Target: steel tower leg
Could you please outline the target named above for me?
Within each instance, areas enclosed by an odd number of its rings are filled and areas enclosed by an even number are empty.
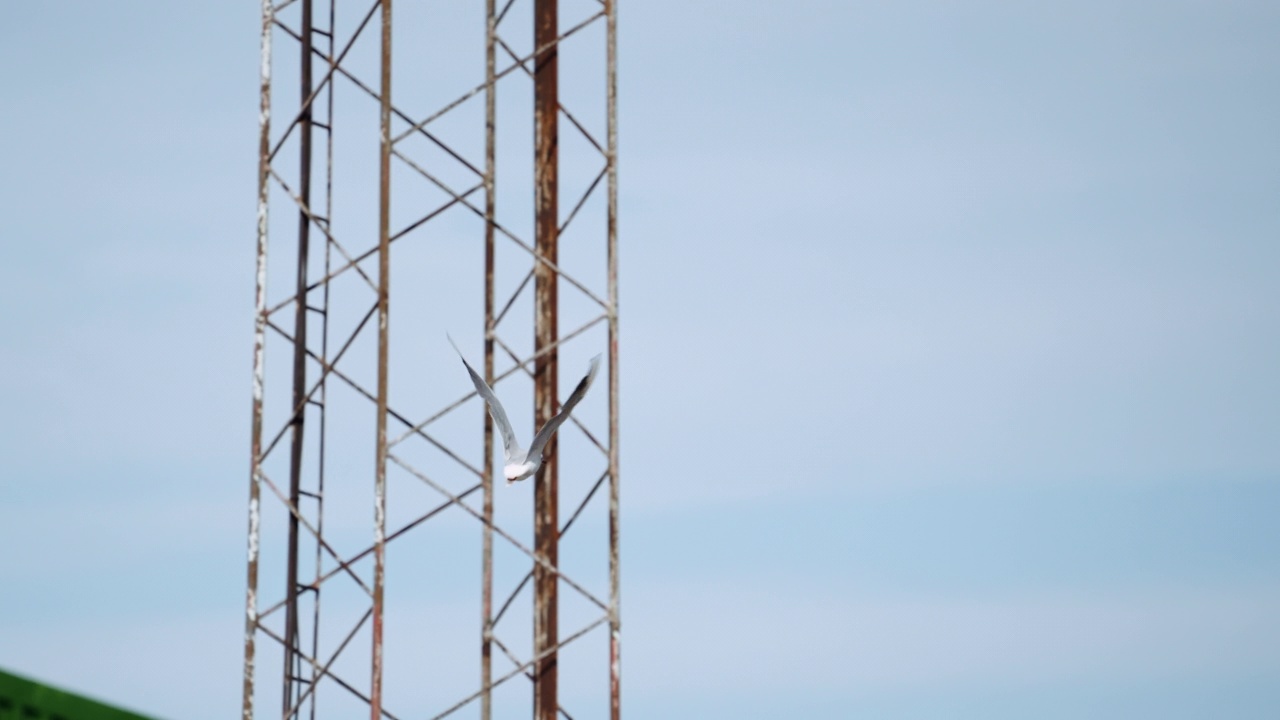
[[[534,0],[534,48],[549,46],[534,59],[534,148],[535,246],[537,254],[552,264],[558,261],[558,39],[557,0]],[[536,263],[535,280],[535,399],[535,428],[544,426],[558,411],[558,313],[557,274],[547,263]],[[535,665],[534,716],[537,720],[557,720],[558,577],[544,566],[536,564],[534,572],[534,654],[542,658]],[[558,566],[559,521],[558,516],[559,487],[558,480],[557,441],[554,436],[544,449],[542,465],[535,479],[535,552],[553,566]]]

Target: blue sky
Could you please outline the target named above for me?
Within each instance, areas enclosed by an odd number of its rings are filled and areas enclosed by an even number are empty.
[[[942,3],[623,3],[620,21],[624,682],[629,717],[1272,718],[1280,707],[1280,273],[1280,11],[1267,3]],[[0,12],[0,239],[0,546],[0,666],[171,718],[221,718],[238,711],[251,335],[258,50],[256,3],[7,4]]]

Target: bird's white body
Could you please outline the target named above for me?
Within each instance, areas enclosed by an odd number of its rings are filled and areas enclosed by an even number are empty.
[[[504,474],[507,480],[508,485],[525,479],[533,475],[538,470],[541,465],[541,457],[540,457],[521,463],[512,463],[504,465]]]
[[[580,382],[564,403],[559,413],[549,420],[536,434],[528,450],[520,447],[503,407],[487,383],[477,374],[454,343],[455,348],[468,372],[479,395],[486,403],[503,442],[505,460],[503,470],[508,485],[525,479],[535,474],[541,466],[544,447],[557,430],[568,418],[574,407],[582,400],[593,381],[598,369],[600,355],[592,358],[587,375]]]

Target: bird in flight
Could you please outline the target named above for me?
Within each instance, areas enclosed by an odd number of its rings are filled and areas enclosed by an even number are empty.
[[[537,432],[528,450],[522,449],[518,442],[502,405],[491,388],[470,365],[450,337],[450,342],[464,364],[479,395],[487,403],[489,411],[501,434],[504,448],[504,473],[508,485],[532,476],[541,466],[543,451],[550,438],[567,419],[575,406],[583,399],[595,377],[600,359],[600,354],[591,359],[588,372],[562,406],[560,412],[551,419]]]

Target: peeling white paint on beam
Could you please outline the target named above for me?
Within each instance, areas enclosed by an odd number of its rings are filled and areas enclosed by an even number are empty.
[[[248,550],[248,562],[254,562],[258,559],[259,549],[260,523],[260,501],[258,497],[254,497],[250,499],[249,515],[250,525],[249,529]],[[258,482],[257,477],[252,482]]]

